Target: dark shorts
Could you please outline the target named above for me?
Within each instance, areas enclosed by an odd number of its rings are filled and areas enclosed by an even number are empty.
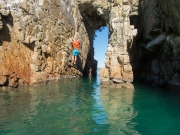
[[[72,52],[73,57],[74,56],[78,56],[79,52],[78,50],[74,49]]]

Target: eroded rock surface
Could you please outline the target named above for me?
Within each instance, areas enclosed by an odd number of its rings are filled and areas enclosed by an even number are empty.
[[[133,26],[130,25],[129,16],[131,7],[134,7],[135,14],[137,9],[137,8],[127,1],[91,0],[52,0],[54,1],[43,0],[17,1],[4,0],[0,3],[1,8],[0,12],[1,18],[0,29],[0,53],[0,71],[0,86],[9,86],[16,87],[19,85],[24,85],[35,84],[41,82],[46,82],[52,79],[60,78],[64,76],[69,76],[96,75],[97,62],[94,58],[94,54],[93,43],[95,31],[104,26],[108,26],[110,30],[109,39],[109,46],[110,50],[107,52],[106,67],[108,71],[107,77],[111,83],[122,82],[129,83],[133,81],[132,68],[130,64],[128,52],[127,39],[132,40],[133,35],[136,35],[136,31]],[[72,37],[81,39],[82,47],[76,68],[70,66],[72,46],[69,40]]]
[[[150,84],[154,86],[164,86],[164,85],[173,90],[180,90],[180,82],[179,78],[180,64],[180,52],[179,48],[180,42],[180,0],[157,0],[153,1],[149,0],[140,0],[139,16],[138,33],[136,40],[136,42],[133,46],[131,52],[132,56],[131,62],[133,68],[135,80],[142,81],[146,83]]]
[[[89,42],[89,38],[77,5],[76,1],[62,0],[31,0],[27,1],[23,0],[1,0],[0,5],[0,86],[7,86],[16,87],[19,85],[26,85],[44,82],[47,83],[48,80],[55,79],[64,78],[64,76],[69,77],[74,77],[83,76],[84,71],[86,71],[86,74],[94,74],[97,63],[94,59],[92,44]],[[76,67],[70,66],[71,60],[71,56],[72,46],[70,42],[69,38],[79,38],[81,42],[82,46]]]

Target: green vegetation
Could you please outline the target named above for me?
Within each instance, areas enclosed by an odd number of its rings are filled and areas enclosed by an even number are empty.
[[[122,13],[121,16],[121,18],[122,16],[124,20],[126,18],[126,14]]]

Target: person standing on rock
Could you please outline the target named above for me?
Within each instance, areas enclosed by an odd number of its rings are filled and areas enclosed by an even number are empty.
[[[80,43],[79,39],[73,40],[75,39],[71,38],[71,42],[73,46],[72,57],[72,62],[70,63],[75,64],[76,64],[77,58],[77,57],[79,54]]]

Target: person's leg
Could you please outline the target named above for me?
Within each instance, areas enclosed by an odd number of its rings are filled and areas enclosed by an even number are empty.
[[[77,58],[77,56],[74,56],[74,64],[76,64]]]
[[[74,64],[76,64],[78,53],[79,55],[79,51],[77,50],[75,50],[74,60]]]
[[[75,56],[76,54],[74,49],[72,52],[72,62],[70,63],[74,64],[75,58]]]
[[[71,63],[73,64],[75,59],[73,55],[72,57],[72,62]]]

